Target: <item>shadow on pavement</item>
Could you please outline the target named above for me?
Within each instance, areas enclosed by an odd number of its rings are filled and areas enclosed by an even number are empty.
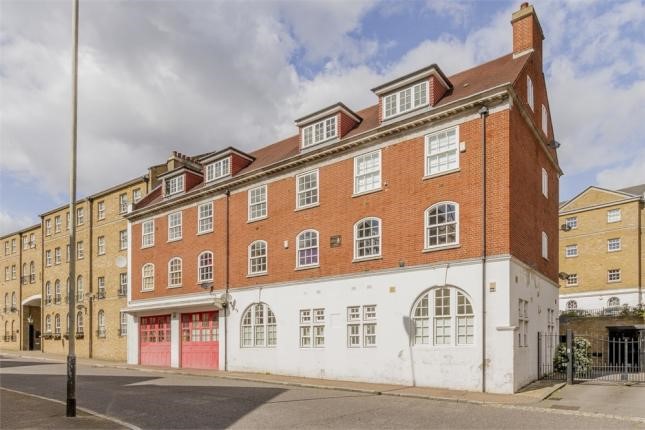
[[[0,360],[0,368],[20,367],[25,366],[48,365],[57,364],[61,364],[59,363],[49,362],[37,361],[39,362],[18,361],[4,360]]]

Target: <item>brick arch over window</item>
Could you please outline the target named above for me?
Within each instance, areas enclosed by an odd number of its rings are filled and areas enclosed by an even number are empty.
[[[417,345],[470,345],[474,343],[474,310],[471,297],[467,293],[455,286],[446,285],[432,287],[422,293],[415,301],[410,314],[412,323],[413,343]]]
[[[249,305],[243,313],[240,322],[240,347],[274,347],[277,342],[277,321],[274,313],[266,303],[260,302]]]

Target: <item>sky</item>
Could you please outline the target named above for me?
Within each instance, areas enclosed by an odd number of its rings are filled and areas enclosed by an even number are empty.
[[[448,75],[512,52],[511,13],[519,8],[520,1],[405,0],[317,1],[148,1],[80,0],[78,171],[79,198],[147,173],[148,166],[164,162],[173,150],[196,155],[232,145],[248,152],[297,133],[293,120],[340,100],[357,111],[378,101],[369,88],[435,62]],[[591,184],[615,189],[645,182],[645,26],[645,0],[617,1],[533,1],[545,34],[544,65],[556,139],[560,142],[561,200],[570,198]],[[0,0],[0,235],[40,222],[37,215],[67,202],[71,131],[71,0],[25,1]]]

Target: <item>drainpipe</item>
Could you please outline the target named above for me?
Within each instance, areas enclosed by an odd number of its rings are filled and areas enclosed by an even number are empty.
[[[229,304],[228,300],[229,292],[229,286],[230,266],[229,262],[230,258],[230,238],[229,229],[230,225],[229,221],[230,191],[228,188],[225,193],[226,197],[226,259],[225,282],[225,287],[224,330],[224,371],[228,371],[228,333],[227,326],[229,310]]]
[[[482,392],[486,392],[486,268],[487,240],[486,236],[487,232],[487,188],[486,137],[486,119],[489,114],[489,110],[486,106],[482,106],[479,112],[482,122],[482,259],[482,278],[481,282],[482,288],[482,374]]]

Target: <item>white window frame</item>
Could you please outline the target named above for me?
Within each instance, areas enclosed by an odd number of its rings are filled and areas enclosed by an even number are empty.
[[[578,257],[578,251],[577,244],[574,244],[570,245],[566,245],[565,248],[565,258],[571,258]]]
[[[128,194],[126,193],[121,193],[119,196],[119,214],[123,214],[127,212],[128,206],[128,199],[127,201]]]
[[[268,243],[263,240],[256,240],[251,243],[248,247],[248,276],[262,275],[268,273]],[[264,254],[252,256],[252,248],[257,244],[263,244],[264,248]],[[263,270],[258,270],[254,271],[252,270],[254,266],[260,266],[264,265],[265,269]],[[254,264],[254,259],[264,259],[264,263]]]
[[[302,149],[310,148],[310,147],[315,146],[338,137],[338,131],[339,125],[338,116],[337,114],[302,128],[301,135],[301,144]]]
[[[47,268],[52,266],[52,251],[50,250],[46,250],[45,255],[45,260]]]
[[[277,346],[277,320],[271,308],[264,302],[250,304],[244,312],[240,321],[240,348],[251,348],[264,347],[271,348]],[[259,308],[262,312],[257,312]]]
[[[546,259],[544,260],[549,260],[548,255],[548,237],[547,233],[543,231],[541,237],[542,240],[541,251],[542,258]]]
[[[296,175],[296,209],[302,209],[317,206],[319,205],[319,192],[320,188],[319,183],[319,169],[305,172]],[[312,176],[315,178],[315,187],[310,185],[314,182],[310,180],[307,184],[307,178]],[[301,200],[305,201],[310,200],[312,202],[302,204]]]
[[[576,216],[572,216],[574,217],[569,217],[565,218],[565,225],[570,229],[577,229],[578,227],[578,221]]]
[[[182,224],[183,216],[182,211],[179,211],[168,214],[167,218],[168,226],[168,242],[180,240],[182,239]]]
[[[358,155],[354,159],[354,185],[353,187],[354,195],[359,195],[380,190],[382,187],[382,156],[380,148],[379,150],[373,151]],[[372,166],[368,168],[362,167],[363,171],[359,173],[360,163],[366,162],[368,158],[373,158],[376,154],[378,167],[376,168]],[[365,180],[369,178],[376,178],[376,180],[372,180],[369,186],[365,183],[361,186],[359,183],[361,179]]]
[[[100,338],[105,338],[107,333],[105,315],[105,311],[101,309],[98,313],[97,318],[97,337]]]
[[[351,306],[347,307],[347,348],[371,348],[377,346],[377,305],[364,305],[360,306]]]
[[[105,276],[98,276],[97,279],[97,297],[98,299],[102,299],[106,297],[106,293]]]
[[[528,329],[529,325],[528,304],[528,300],[518,299],[518,324],[519,328],[518,333],[518,347],[528,347]]]
[[[300,317],[300,348],[324,348],[326,340],[325,329],[326,325],[325,308],[301,309],[299,313]]]
[[[320,264],[320,250],[319,231],[312,229],[308,229],[299,233],[296,237],[296,268],[303,268],[318,267]],[[304,260],[312,259],[312,263],[301,263],[301,251],[305,252]],[[313,261],[313,254],[309,256],[306,255],[308,251],[315,252],[315,261]],[[300,236],[310,234],[314,236],[309,239],[305,239]],[[303,245],[302,240],[309,241]]]
[[[548,173],[545,168],[541,168],[542,176],[542,193],[546,199],[547,197],[548,199],[548,190],[549,180]]]
[[[152,263],[147,263],[142,266],[141,272],[142,280],[141,287],[141,291],[153,291],[155,288],[155,265]],[[147,287],[147,284],[150,284],[150,287]],[[149,280],[149,282],[146,281]]]
[[[83,241],[78,241],[76,245],[76,249],[77,259],[79,260],[84,258],[84,246]]]
[[[607,300],[607,307],[616,307],[620,306],[620,299],[614,295]]]
[[[106,251],[106,243],[105,236],[98,236],[97,239],[97,255],[102,256],[100,255],[105,255]]]
[[[573,274],[568,274],[566,281],[566,286],[569,287],[578,286],[579,281],[578,274],[576,273],[571,273]]]
[[[209,251],[203,251],[198,255],[197,260],[197,268],[198,266],[197,275],[198,283],[212,282],[214,278],[214,257],[213,252]],[[202,257],[207,258],[210,256],[210,264],[206,264],[202,261]]]
[[[533,112],[535,110],[534,107],[534,90],[533,83],[531,78],[528,74],[526,83],[527,87],[527,103]]]
[[[353,240],[354,256],[355,261],[363,260],[367,260],[376,258],[380,258],[382,255],[383,242],[382,239],[383,230],[382,225],[382,220],[377,217],[367,217],[362,219],[361,219],[354,224],[353,232],[354,234]],[[368,221],[377,221],[378,225],[378,234],[364,237],[359,239],[358,236],[358,230],[359,224],[363,223]],[[377,238],[378,253],[371,254],[367,255],[359,256],[359,241],[372,240]],[[371,248],[374,248],[373,244]]]
[[[621,238],[611,238],[607,240],[607,251],[610,252],[617,252],[622,250],[622,242]]]
[[[475,345],[476,322],[472,297],[454,286],[445,285],[438,287],[434,287],[423,292],[415,301],[411,312],[412,336],[414,347],[422,347],[442,348],[449,347],[471,347]],[[436,296],[439,291],[443,292],[441,296]],[[464,329],[464,333],[460,333],[460,328]],[[438,328],[442,329],[439,336]],[[448,289],[448,295],[443,294]],[[463,303],[460,303],[460,298],[463,298]]]
[[[143,196],[140,188],[136,188],[132,190],[132,199],[135,204],[141,200]]]
[[[168,288],[177,288],[182,286],[183,278],[183,265],[182,258],[178,257],[171,257],[168,262]]]
[[[607,223],[611,223],[620,222],[622,219],[622,213],[621,209],[617,208],[613,209],[611,209],[607,211]]]
[[[254,221],[264,219],[268,217],[268,188],[266,184],[249,189],[247,193],[248,199],[248,221]],[[263,199],[259,199],[263,196]]]
[[[396,90],[396,92],[382,96],[382,119],[384,120],[389,119],[425,106],[429,105],[430,101],[429,87],[430,87],[428,79],[420,81],[401,89]],[[403,108],[402,107],[403,100],[406,100],[409,99],[409,107]],[[423,98],[417,98],[417,94],[421,95],[420,87],[423,87]],[[391,105],[393,109],[387,107]],[[393,99],[393,105],[390,103]]]
[[[226,157],[221,159],[207,165],[205,170],[206,172],[206,182],[210,182],[216,180],[227,177],[231,175],[231,157]]]
[[[185,183],[184,176],[185,175],[181,174],[176,176],[164,179],[164,193],[165,197],[170,197],[177,194],[184,192]]]
[[[212,232],[214,229],[214,221],[213,223],[214,215],[214,208],[213,202],[209,202],[202,204],[198,205],[197,209],[198,215],[198,234],[202,234]],[[209,211],[206,213],[203,212],[208,209]]]
[[[142,239],[141,248],[145,248],[149,247],[154,246],[155,237],[154,224],[154,219],[153,219],[142,222],[141,227]],[[146,233],[146,226],[150,226],[150,231]]]
[[[57,265],[61,264],[62,256],[60,247],[58,247],[54,249],[54,264]]]
[[[52,234],[52,230],[51,219],[47,219],[46,221],[45,219],[45,228],[46,236],[50,236]],[[9,243],[7,242],[5,242],[5,255],[8,255],[9,246],[8,248]]]
[[[54,229],[55,233],[60,233],[61,231],[62,226],[61,217],[59,216],[55,216],[54,219]]]
[[[97,219],[100,220],[104,220],[105,218],[105,202],[103,201],[99,201],[97,204]]]
[[[541,124],[544,135],[548,137],[548,111],[545,105],[543,103],[542,105],[542,119]]]
[[[607,281],[608,283],[612,283],[621,282],[622,280],[622,273],[621,269],[608,269],[607,274]]]
[[[123,337],[127,335],[127,316],[125,312],[120,312],[120,323],[119,336]]]
[[[127,286],[128,288],[127,272],[125,272],[119,274],[119,290],[118,295],[121,296],[127,296]]]
[[[424,141],[424,173],[425,177],[432,177],[460,170],[459,126],[455,126],[436,131],[425,136]],[[432,149],[432,143],[435,138],[438,146],[434,152]],[[440,160],[434,168],[432,166],[432,160]],[[452,133],[454,133],[453,142],[450,142]],[[454,162],[450,161],[450,156],[454,156]],[[442,147],[442,142],[446,143]]]
[[[122,250],[127,250],[128,246],[128,237],[127,230],[123,230],[119,231],[119,242],[120,246],[119,249]]]
[[[424,250],[428,250],[439,249],[449,247],[458,246],[460,242],[459,232],[460,228],[459,213],[459,206],[456,202],[448,201],[439,202],[427,208],[424,212]],[[454,221],[446,221],[442,223],[430,224],[430,214],[433,209],[442,206],[447,207],[451,205],[454,206]],[[448,233],[446,233],[446,243],[439,243],[439,239],[441,236],[437,232],[437,244],[433,245],[430,244],[430,235],[431,229],[439,229],[442,227],[447,228],[454,225],[455,233],[455,238],[454,242],[448,242]]]
[[[84,208],[80,207],[82,208],[77,208],[77,225],[79,226],[84,224]]]
[[[76,286],[76,295],[77,301],[82,302],[85,296],[83,280],[82,274],[77,277]]]

